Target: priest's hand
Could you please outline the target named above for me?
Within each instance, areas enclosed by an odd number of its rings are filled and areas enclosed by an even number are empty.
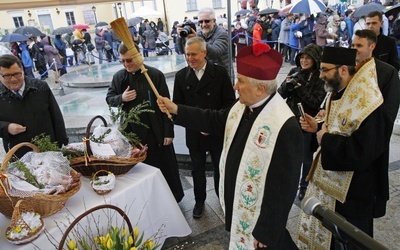
[[[301,116],[299,120],[302,129],[307,132],[313,133],[317,132],[318,128],[318,124],[315,118],[307,114],[305,114],[306,121]]]
[[[321,145],[322,136],[326,133],[328,132],[328,131],[327,127],[325,123],[323,123],[320,131],[318,131],[316,135],[317,139],[319,145]]]
[[[135,99],[137,95],[136,90],[130,90],[130,86],[129,85],[123,93],[122,96],[122,102],[127,102],[131,101]]]
[[[12,135],[16,135],[26,131],[26,127],[19,124],[14,123],[10,123],[8,126],[8,133]]]
[[[167,113],[168,110],[170,114],[178,114],[178,106],[166,97],[164,97],[161,96],[157,99],[157,103],[160,109],[163,113]]]
[[[164,140],[164,144],[162,145],[166,146],[171,144],[173,140],[173,138],[165,137]]]
[[[255,239],[254,239],[253,243],[254,249],[268,248],[266,247],[268,246],[264,244]]]

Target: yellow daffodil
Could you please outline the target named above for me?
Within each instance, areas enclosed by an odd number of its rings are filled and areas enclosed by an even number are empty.
[[[134,238],[136,239],[139,235],[139,230],[138,226],[135,226],[134,231]]]
[[[154,242],[152,240],[148,240],[147,247],[148,245],[149,249],[153,249],[154,246]]]
[[[112,249],[113,245],[113,242],[111,238],[110,237],[107,241],[107,249]]]
[[[132,236],[130,235],[128,239],[129,246],[130,245],[132,245],[134,241]]]
[[[128,232],[128,228],[124,228],[123,232],[122,233],[122,237],[125,237],[126,236]]]
[[[137,250],[137,248],[136,247],[132,247],[132,248],[129,249],[131,250]]]
[[[69,250],[73,250],[76,249],[76,242],[73,240],[69,240],[68,245],[67,245]]]

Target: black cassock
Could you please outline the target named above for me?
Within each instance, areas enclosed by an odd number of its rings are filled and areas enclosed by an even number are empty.
[[[148,126],[148,128],[140,125],[132,124],[127,128],[127,132],[133,132],[138,135],[143,145],[147,144],[148,148],[147,157],[144,162],[160,169],[164,176],[175,198],[178,202],[182,199],[184,195],[173,145],[172,143],[164,147],[163,142],[165,137],[174,137],[173,124],[171,120],[164,114],[160,111],[156,102],[156,97],[151,88],[144,75],[139,71],[132,74],[123,69],[117,72],[114,76],[111,85],[108,90],[106,101],[113,106],[119,106],[122,102],[122,94],[129,85],[131,89],[136,89],[137,96],[134,100],[123,104],[123,108],[126,112],[145,101],[149,101],[150,109],[154,110],[154,113],[143,112],[140,116],[140,121]],[[160,95],[169,97],[169,93],[164,76],[161,72],[154,68],[146,66],[148,73]]]
[[[286,228],[287,218],[296,195],[303,153],[303,143],[302,134],[296,119],[293,117],[288,119],[281,129],[275,147],[268,172],[266,180],[263,200],[261,208],[261,212],[252,234],[259,241],[267,245],[269,249],[297,249],[289,233]],[[239,164],[250,130],[257,116],[265,105],[265,104],[249,115],[244,114],[229,151],[226,161],[225,183],[224,187],[225,191],[225,216],[226,230],[231,231],[233,203],[235,198],[234,194]],[[179,105],[178,112],[176,119],[176,124],[196,130],[212,133],[223,133],[229,110],[222,111],[200,110],[195,108]]]

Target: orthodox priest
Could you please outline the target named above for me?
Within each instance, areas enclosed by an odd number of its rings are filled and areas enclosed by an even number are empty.
[[[115,73],[107,93],[106,102],[110,105],[115,107],[123,104],[122,109],[127,113],[138,105],[143,103],[143,101],[148,101],[150,109],[154,110],[154,113],[144,112],[139,115],[141,123],[148,125],[146,127],[132,123],[131,122],[125,131],[135,133],[140,139],[142,144],[148,146],[147,157],[144,162],[160,169],[166,180],[177,202],[181,201],[184,195],[182,185],[180,180],[178,166],[173,145],[172,143],[174,136],[173,124],[171,120],[157,108],[156,97],[140,68],[133,60],[134,55],[132,50],[128,50],[124,44],[119,45],[120,62],[123,64],[124,68]],[[160,94],[165,96],[169,96],[169,91],[163,73],[155,68],[144,65],[148,70],[148,74]]]
[[[268,45],[260,43],[252,46],[242,48],[237,56],[237,76],[238,80],[234,87],[239,96],[239,101],[235,102],[231,108],[223,111],[202,110],[198,108],[175,104],[165,97],[158,99],[158,103],[163,113],[167,110],[175,115],[175,123],[194,130],[207,132],[211,134],[224,134],[223,149],[220,162],[220,178],[219,199],[225,214],[226,230],[230,231],[230,249],[297,249],[286,227],[288,215],[296,195],[302,160],[303,142],[301,130],[292,112],[280,95],[276,93],[277,85],[275,79],[282,63],[282,57],[280,53],[271,49]]]
[[[320,76],[325,82],[325,86],[330,93],[327,101],[325,120],[317,134],[317,139],[319,146],[308,177],[310,183],[305,196],[305,201],[310,197],[315,197],[326,207],[340,214],[349,222],[373,238],[373,219],[386,204],[387,182],[388,175],[387,164],[383,156],[387,150],[393,125],[393,121],[387,112],[383,104],[383,98],[378,85],[375,59],[369,58],[359,63],[355,68],[357,50],[332,47],[324,47],[320,70]],[[298,248],[303,249],[344,249],[340,242],[331,242],[331,233],[314,217],[301,212],[298,227]],[[314,119],[306,114],[306,121],[301,119],[301,127],[308,132],[316,132],[318,126]],[[360,249],[350,242],[345,249]]]

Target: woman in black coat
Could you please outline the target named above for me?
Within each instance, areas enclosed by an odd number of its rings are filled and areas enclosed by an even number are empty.
[[[322,51],[321,47],[314,44],[308,44],[296,57],[296,61],[297,67],[291,69],[286,79],[278,89],[278,92],[282,97],[287,99],[286,102],[299,121],[301,115],[298,108],[298,103],[301,103],[304,109],[304,112],[314,117],[319,111],[320,106],[326,95],[324,88],[324,81],[319,78],[319,71],[320,59]],[[305,194],[308,184],[305,180],[311,166],[313,158],[313,152],[316,150],[317,142],[314,134],[303,131],[304,141],[304,152],[302,172],[299,193],[299,199],[302,200]]]

